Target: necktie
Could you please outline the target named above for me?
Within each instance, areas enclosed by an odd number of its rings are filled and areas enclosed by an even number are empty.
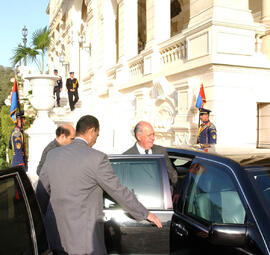
[[[145,154],[148,154],[149,150],[145,150]]]

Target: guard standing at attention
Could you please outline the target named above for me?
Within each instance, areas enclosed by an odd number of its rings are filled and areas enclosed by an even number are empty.
[[[23,126],[24,126],[26,122],[24,114],[24,111],[23,111],[16,113],[17,121],[16,125],[11,134],[9,145],[10,149],[12,149],[13,153],[12,163],[12,167],[17,166],[24,166],[24,167],[26,171],[26,160],[24,148],[24,143]]]
[[[75,105],[78,101],[79,100],[78,91],[79,84],[77,79],[75,78],[74,77],[74,72],[70,72],[70,78],[67,79],[66,83],[66,87],[68,91],[68,95],[69,101],[70,109],[72,112],[75,108]]]
[[[58,78],[55,84],[54,89],[54,94],[56,97],[57,106],[60,107],[60,93],[62,90],[62,80],[61,76],[58,76],[58,70],[56,69],[54,69],[54,75],[58,77]]]
[[[211,111],[207,109],[203,108],[200,108],[200,119],[202,122],[199,127],[198,134],[198,143],[199,143],[202,150],[206,152],[208,152],[208,149],[215,144],[216,144],[217,138],[217,134],[215,125],[209,121],[209,115]]]

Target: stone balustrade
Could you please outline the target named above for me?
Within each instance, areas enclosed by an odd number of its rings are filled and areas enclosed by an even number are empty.
[[[138,78],[143,76],[144,72],[144,60],[142,56],[138,56],[138,57],[134,59],[134,60],[129,63],[129,75],[130,79],[134,78]]]

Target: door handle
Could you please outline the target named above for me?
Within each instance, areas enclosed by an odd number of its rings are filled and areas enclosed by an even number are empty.
[[[173,227],[175,228],[175,232],[180,236],[182,237],[183,236],[187,236],[188,234],[188,232],[184,226],[178,223],[173,223]]]

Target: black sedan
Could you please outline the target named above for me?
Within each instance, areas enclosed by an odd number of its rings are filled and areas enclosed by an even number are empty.
[[[270,255],[270,159],[267,155],[237,156],[231,156],[234,160],[216,155],[212,155],[207,153],[188,150],[168,149],[169,153],[180,175],[185,176],[182,187],[181,198],[174,210],[170,231],[170,254],[266,254]]]
[[[104,194],[104,212],[106,244],[109,254],[227,254],[270,254],[270,159],[264,155],[238,157],[234,156],[234,160],[216,155],[191,150],[177,149],[168,149],[169,156],[173,165],[178,173],[178,178],[182,188],[179,201],[173,208],[171,191],[164,157],[160,155],[111,155],[110,160],[113,168],[124,185],[128,186],[145,206],[159,216],[163,224],[163,228],[159,229],[153,226],[147,221],[137,222],[126,215],[125,211],[111,199],[108,195]],[[18,167],[0,171],[0,235],[1,239],[0,254],[51,254],[41,213],[30,182],[22,168]]]

